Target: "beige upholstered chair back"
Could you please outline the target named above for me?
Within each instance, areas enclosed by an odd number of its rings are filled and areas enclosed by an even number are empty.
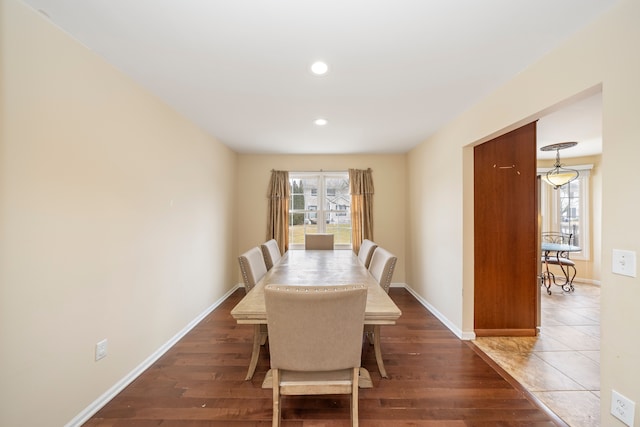
[[[397,257],[388,251],[378,246],[373,253],[369,267],[369,271],[384,290],[388,293],[397,260]]]
[[[305,249],[310,250],[334,250],[334,235],[326,233],[318,233],[316,234],[305,234]]]
[[[360,247],[358,254],[358,259],[362,262],[364,266],[368,268],[374,251],[378,246],[372,241],[368,239],[364,239]]]
[[[246,292],[251,291],[256,284],[267,271],[262,252],[258,247],[255,247],[242,254],[239,258],[240,267]]]
[[[282,255],[281,255],[279,247],[275,239],[271,239],[261,245],[261,248],[266,266],[267,270],[270,270],[280,259]]]
[[[367,289],[366,285],[320,286],[287,286],[274,284],[265,286],[265,298],[269,339],[271,368],[295,371],[330,371],[360,367]]]

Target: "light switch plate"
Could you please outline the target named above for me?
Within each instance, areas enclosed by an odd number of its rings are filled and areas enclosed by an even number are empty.
[[[635,251],[631,251],[623,250],[613,249],[612,264],[612,272],[616,274],[624,275],[632,277],[636,277],[636,255]]]

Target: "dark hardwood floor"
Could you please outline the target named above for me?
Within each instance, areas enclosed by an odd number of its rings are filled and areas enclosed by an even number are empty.
[[[381,379],[377,370],[373,347],[363,342],[363,365],[370,371],[374,389],[360,389],[360,426],[561,426],[565,424],[551,413],[507,374],[471,344],[460,340],[422,306],[405,289],[391,288],[390,295],[404,313],[396,326],[382,326],[382,348],[389,379]],[[237,325],[229,313],[245,293],[241,288],[206,318],[137,379],[85,423],[86,427],[157,426],[232,426],[266,426],[271,424],[271,390],[260,387],[269,366],[268,353],[263,348],[253,381],[244,381],[251,351],[252,329],[251,325]],[[349,426],[349,396],[328,396],[324,397],[284,397],[283,402],[283,426]]]

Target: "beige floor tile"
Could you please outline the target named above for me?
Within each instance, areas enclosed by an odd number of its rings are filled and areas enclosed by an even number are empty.
[[[575,283],[575,292],[562,292],[559,287],[552,286],[553,293],[549,296],[542,289],[541,302],[541,333],[536,337],[480,337],[473,342],[519,382],[572,427],[594,427],[600,425],[600,325],[600,286]]]
[[[589,317],[585,317],[576,310],[569,310],[557,308],[552,309],[547,309],[543,310],[542,322],[542,326],[546,326],[552,319],[553,324],[574,325],[593,325],[594,323]]]
[[[592,393],[584,391],[557,391],[555,392],[536,392],[533,394],[572,427],[600,427],[600,399]]]
[[[598,325],[588,325],[580,326],[572,325],[572,327],[584,334],[589,335],[598,339],[599,341],[600,337],[600,326]]]
[[[578,352],[574,351],[563,352],[536,352],[535,355],[543,360],[571,379],[579,384],[586,390],[600,390],[600,367],[598,363]]]
[[[557,326],[542,327],[540,334],[551,337],[560,341],[573,350],[587,350],[596,351],[600,349],[600,339],[596,337],[583,333],[571,326],[561,325],[555,325]]]
[[[534,345],[535,337],[490,337],[480,337],[475,340],[475,344],[482,348],[484,350],[495,352],[524,352],[531,351]]]
[[[547,327],[551,326],[562,325],[567,325],[564,323],[558,319],[557,319],[555,315],[559,310],[555,309],[542,309],[541,314],[541,326]]]
[[[498,363],[529,391],[585,390],[580,384],[561,371],[554,368],[537,356],[538,352],[529,354],[516,354],[509,357],[503,357]]]
[[[599,366],[600,362],[600,351],[580,351],[580,355],[581,354],[597,363]]]
[[[486,351],[508,352],[521,353],[541,351],[566,351],[571,350],[571,348],[550,336],[539,336],[537,337],[484,337],[478,338],[474,341],[476,345]]]

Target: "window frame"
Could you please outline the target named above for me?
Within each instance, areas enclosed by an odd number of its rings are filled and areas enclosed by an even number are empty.
[[[344,171],[315,171],[289,172],[290,185],[295,179],[307,180],[315,177],[318,180],[317,191],[310,190],[311,195],[318,198],[316,204],[307,206],[306,209],[293,209],[292,205],[289,208],[289,249],[304,249],[304,242],[300,243],[294,243],[293,238],[291,218],[295,214],[304,214],[305,218],[304,223],[306,232],[307,218],[310,218],[309,214],[313,214],[318,219],[333,215],[342,219],[348,219],[347,223],[348,227],[349,243],[334,243],[334,249],[352,249],[351,232],[352,228],[351,221],[351,212],[350,193],[346,193],[349,200],[349,204],[346,209],[339,209],[331,208],[329,197],[326,190],[326,180],[332,178],[346,179],[349,183],[349,174],[347,170]],[[327,228],[327,224],[326,220],[318,220],[313,225],[318,228],[316,232],[321,233],[326,232]],[[312,205],[316,207],[313,210],[309,209]]]
[[[579,200],[578,205],[579,214],[578,221],[578,234],[580,237],[579,245],[582,251],[570,253],[573,259],[587,261],[591,259],[590,249],[591,245],[590,200],[590,178],[593,165],[573,165],[569,168],[578,170],[580,176],[575,180],[579,180],[580,184],[578,195]],[[552,231],[561,231],[561,218],[562,214],[561,189],[554,189],[543,181],[540,180],[541,189],[540,194],[541,232]],[[543,175],[553,168],[538,168],[537,175]]]

